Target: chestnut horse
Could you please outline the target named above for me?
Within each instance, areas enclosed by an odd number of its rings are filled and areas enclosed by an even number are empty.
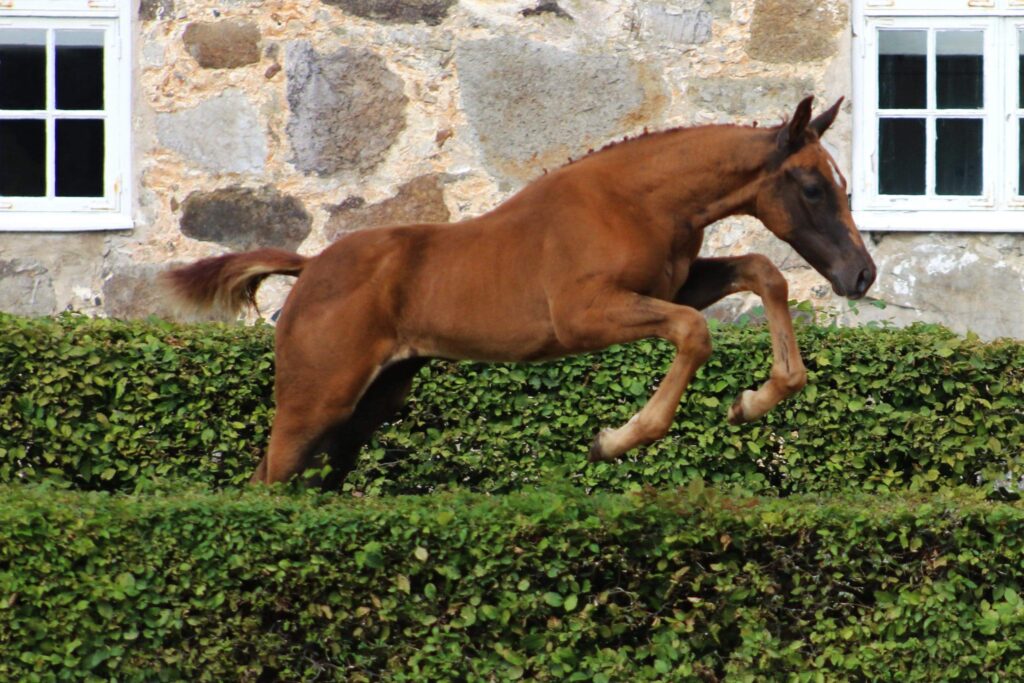
[[[727,419],[735,424],[755,419],[802,388],[807,380],[788,312],[786,279],[766,257],[756,254],[725,258],[698,258],[706,226],[737,213],[754,216],[828,279],[837,294],[857,299],[867,292],[877,273],[849,212],[845,180],[819,140],[835,119],[842,100],[812,120],[810,96],[800,103],[791,118],[776,128],[719,125],[673,129],[614,144],[541,177],[487,214],[451,225],[420,224],[350,232],[313,258],[274,248],[208,258],[165,274],[174,295],[195,308],[237,313],[270,273],[297,276],[276,328],[276,410],[269,447],[252,480],[281,483],[312,465],[331,465],[324,486],[337,486],[353,467],[359,450],[376,428],[403,404],[416,371],[430,358],[507,361],[551,359],[651,337],[665,338],[677,349],[669,371],[647,404],[622,427],[601,430],[591,445],[590,460],[609,460],[666,435],[685,388],[712,351],[708,327],[699,310],[729,294],[750,290],[762,298],[774,349],[770,378],[758,389],[744,391],[730,408]]]

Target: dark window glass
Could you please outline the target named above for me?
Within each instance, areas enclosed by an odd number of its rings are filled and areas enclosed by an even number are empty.
[[[965,195],[976,196],[982,194],[982,156],[983,134],[982,119],[941,119],[936,120],[936,195]]]
[[[927,33],[923,31],[880,30],[879,35],[879,52],[878,75],[879,89],[878,98],[880,109],[918,109],[927,107]]]
[[[56,108],[64,110],[103,110],[103,33],[99,31],[57,31],[55,37],[56,63]]]
[[[1024,29],[1018,32],[1018,46],[1019,50],[1018,65],[1018,107],[1024,108]],[[1022,188],[1022,194],[1024,194],[1024,188]]]
[[[925,191],[926,129],[925,119],[880,119],[879,126],[879,193],[885,195],[923,195]]]
[[[104,120],[82,120],[64,119],[56,121],[56,195],[64,197],[100,197],[104,195],[103,187],[104,175]]]
[[[1024,195],[1024,119],[1019,119],[1019,139],[1018,162],[1019,173],[1018,182],[1018,195]]]
[[[46,110],[46,32],[41,30],[20,30],[6,29],[0,31],[0,109],[13,110]]]
[[[979,31],[943,31],[936,34],[936,100],[938,108],[954,108],[977,109],[984,107],[983,76],[983,33]]]
[[[46,153],[45,122],[41,120],[0,120],[0,195],[6,196],[37,197],[46,195],[45,159]]]

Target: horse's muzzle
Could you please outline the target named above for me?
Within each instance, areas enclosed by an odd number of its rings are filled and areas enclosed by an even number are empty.
[[[877,274],[876,268],[873,263],[869,263],[866,267],[860,268],[853,277],[831,278],[833,289],[837,295],[854,300],[863,298],[874,282]]]

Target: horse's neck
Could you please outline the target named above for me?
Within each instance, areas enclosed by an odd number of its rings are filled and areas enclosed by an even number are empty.
[[[670,137],[651,147],[653,157],[647,167],[657,169],[659,177],[652,185],[657,184],[659,195],[655,201],[676,216],[678,223],[694,230],[701,230],[715,221],[733,215],[753,212],[760,179],[771,159],[774,135],[770,130],[730,126],[715,126],[674,131]]]

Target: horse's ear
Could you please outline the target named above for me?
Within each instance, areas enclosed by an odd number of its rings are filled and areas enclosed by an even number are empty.
[[[838,113],[840,106],[845,98],[841,96],[834,105],[811,121],[807,126],[817,134],[820,139],[834,121]]]
[[[788,125],[784,125],[778,134],[778,148],[791,152],[795,151],[803,145],[805,131],[810,121],[813,95],[807,97],[799,103]]]

